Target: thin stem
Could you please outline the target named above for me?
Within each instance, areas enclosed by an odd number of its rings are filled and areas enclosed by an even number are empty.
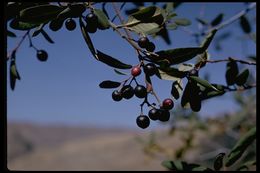
[[[32,40],[30,34],[26,35],[28,36],[29,42],[29,46],[33,48],[37,51],[39,50],[33,45]]]
[[[219,30],[220,29],[221,29],[226,26],[231,24],[237,20],[242,16],[249,12],[251,10],[255,8],[256,7],[256,3],[254,2],[255,3],[250,3],[247,8],[241,11],[232,17],[218,25],[210,29],[203,33],[205,34],[210,32],[215,29]]]
[[[20,41],[18,43],[16,47],[11,51],[7,57],[7,59],[8,61],[13,53],[14,52],[16,52],[19,48],[26,37],[28,35],[29,35],[30,30],[28,30],[22,37]]]
[[[243,60],[240,60],[232,58],[232,60],[231,59],[227,59],[215,60],[206,60],[206,62],[210,63],[214,63],[223,62],[234,61],[245,64],[252,65],[256,65],[256,62],[247,61]]]

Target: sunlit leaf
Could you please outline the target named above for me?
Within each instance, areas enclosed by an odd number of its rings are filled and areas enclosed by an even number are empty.
[[[99,59],[99,61],[100,61],[112,67],[122,69],[128,69],[132,68],[132,65],[129,65],[122,62],[118,60],[117,59],[110,56],[98,50],[97,51],[97,55]]]
[[[98,9],[94,9],[94,11],[93,11],[96,16],[97,16],[98,20],[98,25],[99,29],[107,29],[111,26],[110,25],[108,18],[104,12],[102,10]]]

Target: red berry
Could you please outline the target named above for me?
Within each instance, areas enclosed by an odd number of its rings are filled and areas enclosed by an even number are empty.
[[[132,76],[136,77],[137,76],[141,74],[141,68],[138,66],[136,66],[132,68],[131,71]]]
[[[162,106],[164,109],[169,110],[173,108],[174,106],[173,100],[169,98],[168,98],[164,100]]]

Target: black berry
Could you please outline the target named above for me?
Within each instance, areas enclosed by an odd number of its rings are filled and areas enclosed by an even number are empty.
[[[63,24],[63,20],[59,19],[55,19],[51,21],[49,25],[50,30],[54,31],[58,31],[62,26]]]
[[[149,118],[152,120],[158,120],[160,115],[160,111],[158,109],[152,108],[154,109],[151,109],[148,113]]]
[[[87,30],[87,32],[91,33],[95,33],[97,31],[97,27],[90,24],[87,24],[86,28]]]
[[[168,98],[164,100],[162,106],[164,109],[169,110],[173,108],[174,107],[174,103],[172,99]]]
[[[134,93],[136,97],[141,98],[145,98],[147,94],[147,92],[146,87],[145,87],[141,85],[137,85],[134,90]]]
[[[125,85],[121,90],[122,96],[123,98],[128,99],[132,98],[134,94],[134,90],[132,86],[128,85]]]
[[[114,101],[118,101],[122,100],[122,95],[119,91],[115,90],[112,94],[112,98]]]
[[[151,63],[149,63],[144,66],[144,70],[145,74],[149,76],[153,76],[155,74],[157,69],[156,68],[155,64]]]
[[[150,124],[150,118],[149,120],[148,116],[144,115],[141,115],[137,117],[136,122],[139,127],[143,129],[147,128]]]
[[[48,53],[44,50],[38,50],[37,52],[37,56],[38,60],[43,61],[47,61],[48,57]]]
[[[159,109],[160,113],[160,115],[158,119],[163,122],[167,122],[170,118],[170,112],[167,110],[163,109]]]
[[[141,37],[138,41],[138,45],[142,48],[146,48],[147,47],[149,43],[149,39],[146,37]]]
[[[155,45],[153,44],[155,43],[149,42],[146,47],[146,50],[152,52],[155,50]]]
[[[69,18],[71,19],[66,20],[65,24],[66,28],[70,31],[74,30],[76,27],[76,23],[73,19]]]
[[[89,13],[86,17],[86,21],[88,24],[95,25],[97,28],[98,20],[97,16],[93,13]]]

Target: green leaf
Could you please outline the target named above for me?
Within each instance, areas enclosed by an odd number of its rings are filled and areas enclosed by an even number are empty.
[[[202,53],[202,48],[198,48],[194,47],[195,48],[180,48],[165,50],[160,51],[156,52],[160,57],[160,59],[167,59],[170,63],[172,65],[179,64],[187,61],[192,59],[193,58],[197,55],[201,53]]]
[[[99,59],[99,61],[100,61],[112,67],[122,69],[131,69],[132,67],[132,65],[129,65],[122,62],[106,54],[101,52],[102,51],[97,50],[97,55]]]
[[[250,160],[252,161],[248,161],[240,166],[239,166],[237,170],[240,171],[245,171],[249,170],[249,167],[252,166],[256,165],[256,160]]]
[[[38,26],[38,24],[32,24],[24,22],[21,21],[16,18],[15,18],[10,22],[10,26],[12,29],[19,30],[28,30],[34,28]]]
[[[189,100],[190,108],[193,110],[191,111],[198,112],[199,112],[201,108],[201,100],[202,102],[200,95],[199,97],[200,88],[197,84],[196,82],[192,81],[191,82],[190,93],[189,98],[190,96]]]
[[[160,31],[161,30],[160,26],[156,23],[140,23],[131,27],[130,28],[130,29],[139,34],[143,34],[147,35],[154,34]]]
[[[174,12],[173,12],[171,13],[166,16],[166,20],[168,21],[174,17],[178,15]]]
[[[169,2],[167,3],[166,4],[166,8],[165,9],[167,13],[169,13],[173,11],[174,7],[174,2]]]
[[[57,17],[57,16],[63,9],[64,8],[54,5],[37,5],[39,6],[35,6],[27,8],[21,11],[20,12],[20,17],[21,21],[26,22],[32,24],[39,24],[43,23],[48,22],[51,20],[52,20]]]
[[[10,66],[10,86],[13,91],[15,89],[16,79],[20,80],[21,79],[19,73],[18,73],[15,61],[16,51],[14,51],[13,53],[12,51]]]
[[[249,76],[249,71],[250,70],[246,69],[238,75],[235,80],[235,83],[240,86],[245,84]]]
[[[188,72],[178,70],[178,69],[171,67],[164,67],[166,68],[159,67],[158,69],[158,73],[155,74],[161,79],[168,80],[172,80],[174,81],[178,79],[186,77],[187,73]]]
[[[143,21],[141,20],[146,20],[147,18],[151,18],[155,13],[155,12],[158,7],[154,6],[148,6],[150,7],[146,7],[130,15],[132,16],[138,20]]]
[[[242,29],[244,32],[245,33],[250,33],[251,31],[251,27],[249,22],[246,16],[244,15],[240,17],[240,25]]]
[[[253,127],[241,138],[239,140],[236,144],[232,149],[224,161],[225,162],[225,166],[229,167],[230,166],[234,164],[242,155],[249,145],[251,145],[256,138],[256,127]]]
[[[81,17],[80,19],[79,17],[80,28],[84,39],[90,51],[91,52],[95,59],[99,60],[98,55],[97,57],[96,49],[95,49],[90,37],[84,24]]]
[[[188,63],[190,64],[183,63],[179,65],[178,70],[180,71],[187,72],[193,69],[194,68],[194,64]]]
[[[230,58],[230,61],[227,63],[226,68],[226,74],[225,72],[226,81],[227,85],[233,85],[235,83],[237,75],[238,75],[238,67],[237,62]]]
[[[120,75],[128,75],[116,69],[114,69],[115,73],[119,74]]]
[[[108,89],[115,88],[119,87],[121,83],[119,82],[107,80],[102,82],[99,84],[100,89],[101,88],[107,88]]]
[[[7,36],[12,37],[16,37],[16,34],[8,30],[7,31]]]
[[[182,95],[181,102],[181,106],[184,108],[189,108],[190,106],[190,102],[189,104],[190,100],[191,90],[192,85],[191,82],[188,82],[186,85]]]
[[[179,79],[174,82],[172,84],[171,94],[176,100],[179,99],[180,96],[182,92],[183,88],[183,84],[181,79]]]
[[[174,23],[170,23],[172,24],[167,24],[166,28],[167,26],[167,29],[172,30],[176,30],[178,27],[178,25]]]
[[[190,20],[189,20],[185,18],[179,18],[174,20],[175,24],[182,26],[187,26],[191,24]]]
[[[195,67],[201,68],[205,66],[207,62],[205,61],[209,60],[210,56],[210,55],[207,50],[206,51],[199,55],[198,54],[197,60],[197,64],[196,62]]]
[[[82,14],[86,9],[86,7],[82,4],[71,4],[70,6],[66,8],[58,14],[57,18],[61,19],[74,18],[80,17]]]
[[[107,17],[103,11],[98,9],[94,9],[94,11],[93,11],[95,15],[96,15],[98,19],[98,23],[99,29],[108,29],[110,27],[110,23]]]
[[[54,44],[54,42],[46,32],[42,29],[41,28],[40,32],[48,42]]]
[[[214,37],[217,31],[216,29],[213,29],[206,37],[201,44],[201,46],[200,47],[204,50],[202,52],[206,51]]]
[[[200,24],[204,25],[208,25],[208,22],[205,20],[200,18],[196,18],[196,19]]]
[[[190,163],[189,163],[182,161],[177,160],[175,161],[166,160],[161,163],[161,164],[169,170],[176,171],[213,171],[212,169],[204,167],[198,164]]]
[[[214,163],[214,168],[217,172],[218,171],[222,168],[223,164],[223,160],[225,155],[225,153],[219,153],[216,157]]]
[[[198,83],[206,88],[212,89],[216,91],[220,91],[212,85],[206,80],[199,78],[201,77],[194,76],[190,76],[190,79],[197,83]]]
[[[213,27],[221,23],[222,20],[224,15],[225,14],[221,13],[219,15],[214,18],[211,22],[211,26],[213,26]]]

